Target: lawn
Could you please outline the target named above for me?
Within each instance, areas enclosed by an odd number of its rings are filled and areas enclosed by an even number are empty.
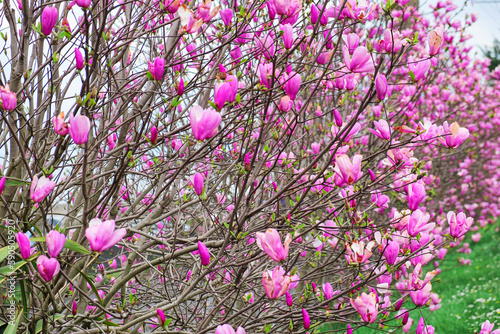
[[[492,323],[496,323],[495,329],[500,328],[500,232],[494,231],[499,224],[495,226],[490,225],[478,231],[483,235],[477,243],[471,240],[471,235],[476,232],[471,231],[459,247],[449,249],[446,257],[440,261],[441,274],[434,279],[433,286],[433,291],[439,294],[442,299],[441,308],[431,313],[427,308],[422,311],[426,321],[434,326],[437,334],[447,333],[472,334],[479,332],[483,322],[488,320]],[[354,331],[359,334],[380,333],[389,331],[364,328]],[[472,251],[469,255],[456,252],[465,242],[469,243]],[[415,333],[416,325],[420,317],[420,310],[415,310],[410,313],[415,322],[410,333]],[[334,324],[321,326],[321,331],[331,331],[339,328]],[[472,260],[470,266],[461,265],[458,261],[459,257]],[[432,266],[427,266],[427,271],[433,270]],[[412,307],[411,301],[406,307]]]

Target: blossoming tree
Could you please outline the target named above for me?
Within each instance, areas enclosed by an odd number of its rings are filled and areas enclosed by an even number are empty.
[[[500,143],[498,136],[499,71],[489,73],[487,60],[470,60],[466,29],[476,18],[453,20],[453,1],[434,4],[432,22],[404,0],[375,3],[360,0],[326,1],[274,0],[205,2],[176,0],[39,2],[2,2],[3,40],[0,77],[2,108],[0,206],[2,220],[0,260],[6,262],[15,247],[15,262],[0,269],[2,282],[14,282],[7,298],[15,311],[0,318],[13,331],[32,333],[284,333],[320,333],[322,323],[334,323],[349,333],[359,327],[410,330],[409,308],[439,308],[440,299],[431,287],[439,269],[427,270],[426,264],[445,255],[448,248],[458,246],[469,229],[490,223],[498,214]],[[432,333],[435,329],[421,318],[416,332]]]

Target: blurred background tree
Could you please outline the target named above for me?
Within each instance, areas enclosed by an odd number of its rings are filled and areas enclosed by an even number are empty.
[[[492,71],[500,64],[500,42],[499,40],[495,38],[494,42],[492,47],[481,49],[485,57],[486,57],[492,60],[489,66],[489,70]]]

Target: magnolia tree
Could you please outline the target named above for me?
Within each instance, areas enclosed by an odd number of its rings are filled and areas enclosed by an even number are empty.
[[[437,3],[426,18],[404,0],[371,3],[361,0],[327,1],[273,0],[209,2],[170,0],[121,1],[85,0],[50,2],[2,1],[1,124],[0,149],[3,167],[0,212],[2,218],[0,268],[4,304],[1,319],[12,333],[231,333],[319,333],[325,322],[348,334],[359,327],[408,332],[415,321],[418,333],[434,333],[434,327],[423,318],[409,319],[409,311],[416,308],[440,308],[440,297],[433,292],[434,277],[440,273],[425,264],[444,257],[449,247],[457,247],[470,227],[488,224],[498,215],[500,140],[498,136],[499,72],[488,73],[488,61],[470,60],[466,29],[476,18],[455,19],[453,1]],[[483,334],[494,329],[485,322]]]

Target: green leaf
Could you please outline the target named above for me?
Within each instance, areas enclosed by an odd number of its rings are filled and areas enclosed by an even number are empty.
[[[2,283],[7,277],[11,275],[21,267],[28,262],[26,260],[22,260],[24,261],[20,261],[13,264],[15,265],[8,265],[1,268],[0,269],[0,283]]]
[[[4,334],[15,334],[17,333],[17,329],[19,325],[20,320],[22,315],[22,309],[21,309],[18,315],[14,324],[12,325],[10,322],[9,324],[6,329],[5,328]]]
[[[69,240],[67,239],[65,243],[64,248],[66,248],[72,251],[75,251],[84,254],[90,254],[92,253],[81,245],[71,240]]]
[[[21,185],[30,184],[30,182],[27,182],[22,180],[16,179],[12,179],[6,178],[5,186],[16,186]]]
[[[411,78],[413,83],[414,81],[415,83],[415,76],[413,72],[411,71],[409,71],[409,75]]]
[[[177,98],[179,97],[175,97],[172,101],[171,103],[172,107],[177,107],[181,102],[182,101]]]
[[[239,93],[236,95],[236,96],[235,100],[238,105],[241,101],[241,97]]]
[[[147,71],[146,76],[147,74],[147,78],[150,80],[153,80],[153,77],[150,71]]]
[[[9,246],[6,246],[0,249],[0,263],[8,256],[9,250]],[[18,247],[17,243],[12,246],[14,246],[14,250]]]

